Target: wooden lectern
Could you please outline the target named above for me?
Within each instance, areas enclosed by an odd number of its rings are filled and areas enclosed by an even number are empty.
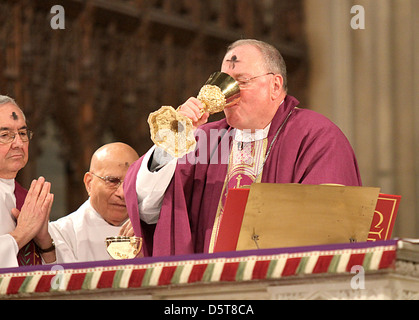
[[[275,184],[258,183],[253,185],[248,189],[229,189],[215,245],[214,252],[269,248],[304,246],[339,243],[373,241],[370,232],[381,218],[377,218],[376,210],[379,206],[379,188],[324,185]],[[386,226],[386,230],[380,233],[380,240],[384,240],[390,237],[400,199],[397,195],[398,202],[392,206],[393,212],[390,219],[384,219],[381,224]]]

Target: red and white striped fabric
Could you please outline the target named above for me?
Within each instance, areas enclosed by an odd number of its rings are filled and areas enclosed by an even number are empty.
[[[174,285],[186,285],[192,283],[236,282],[276,279],[301,275],[316,274],[337,274],[350,273],[353,266],[362,266],[366,272],[387,269],[395,269],[397,241],[392,241],[382,245],[351,249],[336,249],[320,250],[260,255],[245,253],[241,256],[235,257],[212,258],[207,254],[205,259],[192,259],[177,261],[163,261],[146,264],[126,264],[102,267],[84,268],[70,268],[55,266],[53,271],[41,270],[22,273],[15,272],[0,274],[0,297],[15,295],[41,293],[57,291],[64,292],[74,292],[86,290],[116,289],[151,287]],[[127,262],[146,261],[140,259]]]

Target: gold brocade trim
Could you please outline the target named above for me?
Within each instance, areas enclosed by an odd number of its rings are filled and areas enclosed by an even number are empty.
[[[227,175],[224,184],[220,197],[216,216],[214,222],[209,248],[209,253],[213,253],[220,226],[221,219],[223,214],[225,201],[227,195],[229,183],[233,177],[237,177],[237,184],[234,188],[239,188],[245,186],[241,184],[242,176],[247,176],[253,182],[260,183],[262,175],[265,156],[267,151],[268,139],[266,139],[245,143],[244,144],[249,144],[254,143],[254,148],[252,148],[251,153],[246,156],[243,156],[243,147],[239,151],[239,145],[243,145],[243,142],[233,141],[232,151],[230,153]],[[238,162],[237,159],[241,159],[241,162]]]

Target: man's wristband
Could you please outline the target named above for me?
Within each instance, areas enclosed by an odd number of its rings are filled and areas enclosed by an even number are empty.
[[[52,241],[52,243],[50,247],[46,249],[43,249],[39,247],[39,251],[41,254],[50,252],[54,250],[55,250],[55,243],[53,239],[51,239]]]

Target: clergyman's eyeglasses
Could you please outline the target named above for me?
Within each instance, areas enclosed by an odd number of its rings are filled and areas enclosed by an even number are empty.
[[[123,182],[120,178],[111,176],[102,177],[92,172],[90,172],[92,175],[104,181],[106,186],[113,189],[118,189],[119,187]]]
[[[275,74],[271,72],[269,73],[268,73],[261,75],[249,78],[244,78],[238,79],[236,80],[239,85],[240,88],[246,88],[249,84],[252,81],[258,78],[269,75],[273,75]]]
[[[32,139],[33,135],[32,131],[28,129],[22,129],[15,132],[16,131],[5,130],[1,130],[0,133],[0,143],[2,144],[6,144],[10,143],[14,141],[17,134],[20,138],[22,142],[27,142]]]

